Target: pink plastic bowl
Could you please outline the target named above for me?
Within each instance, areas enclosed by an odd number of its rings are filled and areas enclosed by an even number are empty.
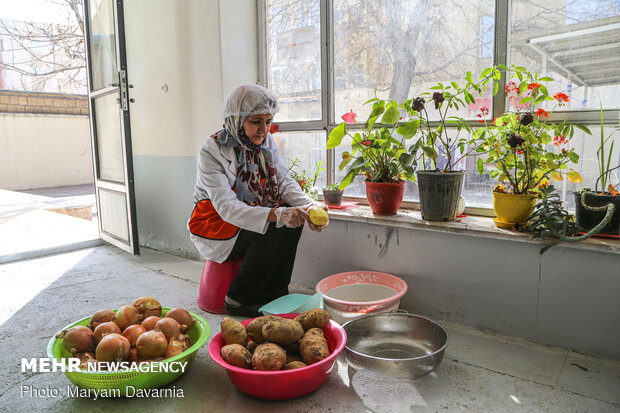
[[[318,282],[315,288],[317,292],[322,292],[326,306],[341,313],[351,314],[355,313],[357,317],[370,312],[379,312],[397,307],[400,300],[407,291],[408,287],[406,282],[400,278],[390,274],[380,272],[366,271],[350,271],[331,275]],[[369,285],[368,291],[374,286],[380,286],[387,287],[395,293],[384,299],[363,301],[363,289],[360,289],[360,284],[365,285]],[[334,298],[330,293],[335,293],[334,289],[347,286],[356,286],[350,289],[354,293],[348,293],[346,288],[337,289],[346,296],[356,297],[356,300],[346,300]],[[369,296],[373,296],[374,291],[369,291]]]
[[[222,358],[220,354],[221,349],[225,344],[221,333],[217,334],[211,341],[209,345],[209,354],[214,362],[225,368],[230,379],[239,390],[253,397],[269,400],[283,400],[295,398],[308,394],[320,387],[328,378],[331,372],[338,354],[344,349],[346,342],[346,333],[340,325],[332,320],[328,326],[322,329],[329,347],[330,355],[326,358],[312,365],[298,369],[274,371],[262,371],[239,368],[228,364]],[[281,317],[291,319],[299,314],[277,314]],[[241,322],[246,327],[253,319],[249,319]]]

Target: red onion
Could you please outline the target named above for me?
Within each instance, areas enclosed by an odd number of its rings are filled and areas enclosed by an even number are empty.
[[[121,331],[117,324],[113,321],[109,321],[98,325],[94,330],[94,334],[96,342],[99,343],[103,337],[108,334],[114,333],[121,334]]]
[[[179,323],[181,327],[181,332],[186,333],[192,326],[194,321],[188,311],[182,308],[173,308],[167,312],[166,317],[175,319]]]
[[[135,347],[135,344],[138,337],[142,334],[147,331],[142,325],[136,324],[135,325],[131,325],[124,330],[122,334],[123,336],[129,340],[131,347]]]
[[[129,355],[130,345],[129,341],[121,335],[116,333],[112,333],[103,337],[96,349],[96,360],[108,362],[117,361],[122,361],[127,359]]]
[[[101,324],[106,322],[113,321],[115,317],[115,313],[111,310],[107,309],[102,309],[95,312],[90,318],[89,327],[94,330],[97,326]]]
[[[164,355],[168,344],[165,335],[161,332],[153,330],[144,333],[136,340],[136,347],[138,351],[138,354],[141,359],[149,359],[159,357]]]
[[[142,297],[135,300],[132,304],[144,318],[151,316],[155,316],[160,317],[162,308],[159,302],[155,298],[151,297]]]
[[[167,341],[179,337],[181,327],[179,324],[175,319],[166,317],[157,322],[155,326],[155,331],[161,331],[165,336]]]

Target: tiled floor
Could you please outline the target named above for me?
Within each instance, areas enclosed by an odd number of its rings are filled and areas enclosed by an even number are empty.
[[[0,357],[0,405],[3,411],[19,412],[60,411],[91,411],[276,412],[455,412],[620,412],[620,361],[580,355],[563,349],[543,346],[517,339],[487,333],[439,320],[448,330],[450,338],[444,359],[436,372],[412,382],[379,376],[375,373],[350,369],[341,354],[327,382],[314,393],[290,401],[270,402],[247,397],[237,390],[220,367],[210,360],[206,345],[201,349],[188,372],[171,385],[183,390],[183,397],[130,399],[51,397],[32,397],[22,394],[24,386],[65,389],[71,384],[62,373],[21,373],[20,357],[44,357],[47,342],[58,329],[103,307],[117,307],[139,296],[154,295],[166,306],[182,306],[205,317],[211,327],[211,337],[218,333],[222,316],[209,314],[197,308],[196,301],[202,263],[142,248],[142,256],[131,256],[112,247],[97,247],[46,257],[0,265],[0,348],[7,349]]]

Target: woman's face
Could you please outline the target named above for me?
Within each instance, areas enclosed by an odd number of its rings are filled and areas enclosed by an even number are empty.
[[[264,141],[270,129],[272,122],[273,116],[270,114],[258,114],[256,115],[252,115],[247,117],[242,126],[246,134],[252,143],[256,145],[261,145]]]

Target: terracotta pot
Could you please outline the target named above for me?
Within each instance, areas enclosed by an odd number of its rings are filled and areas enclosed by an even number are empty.
[[[373,214],[382,215],[395,215],[402,202],[405,182],[387,183],[378,183],[365,181],[366,187],[366,195]]]
[[[493,205],[495,213],[497,217],[494,221],[499,228],[510,229],[514,227],[518,222],[522,227],[526,225],[528,217],[532,215],[538,198],[538,194],[510,194],[493,192]]]

